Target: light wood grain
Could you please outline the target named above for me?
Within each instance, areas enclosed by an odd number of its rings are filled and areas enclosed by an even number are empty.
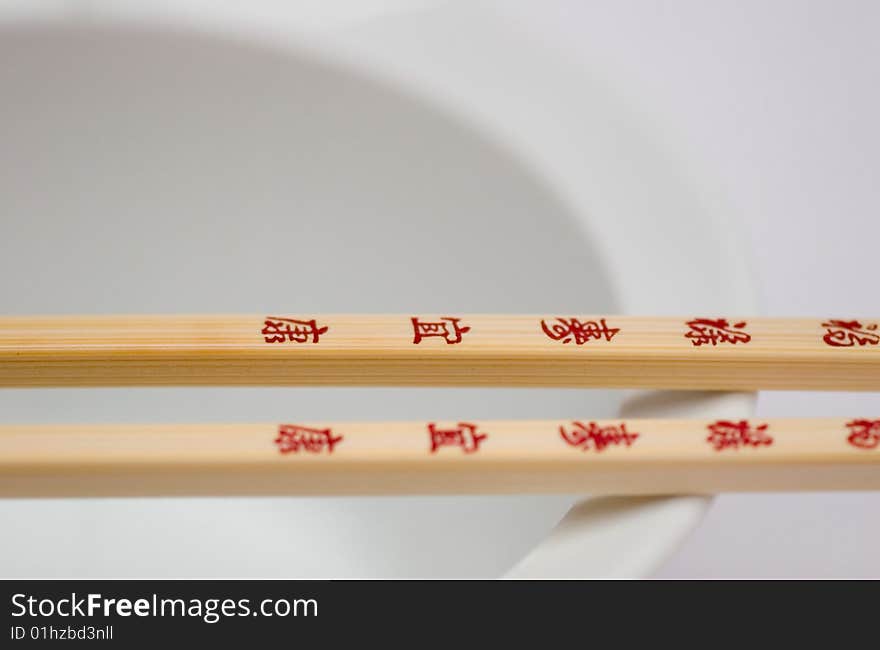
[[[698,316],[716,318],[717,314],[654,318],[605,315],[572,315],[582,322],[605,320],[608,326],[618,330],[611,339],[592,338],[581,343],[555,340],[542,331],[541,322],[555,324],[557,314],[533,315],[329,315],[279,313],[247,316],[54,316],[0,318],[0,386],[217,385],[345,385],[615,387],[726,390],[784,389],[880,391],[880,346],[874,340],[878,319],[861,319],[866,337],[846,348],[825,343],[827,318],[775,319],[722,315],[731,323],[745,322],[750,342],[693,345],[687,323]],[[329,329],[315,343],[267,343],[262,330],[267,316],[312,320]],[[470,328],[455,345],[433,336],[415,344],[412,316],[435,322],[443,316],[459,317],[462,325]]]
[[[477,434],[486,436],[470,454],[459,445],[443,445],[432,451],[429,422],[349,423],[297,423],[341,437],[330,452],[326,444],[314,450],[279,451],[279,423],[247,424],[0,426],[0,497],[187,495],[356,495],[379,494],[578,493],[648,494],[742,491],[880,490],[880,420],[834,419],[751,420],[737,425],[757,434],[759,425],[768,425],[760,436],[771,439],[770,444],[731,444],[719,450],[708,420],[580,420],[587,431],[592,426],[610,433],[626,431],[630,440],[606,438],[604,448],[571,421],[473,421]],[[459,422],[434,422],[436,429],[461,431]],[[571,444],[583,438],[587,444]]]

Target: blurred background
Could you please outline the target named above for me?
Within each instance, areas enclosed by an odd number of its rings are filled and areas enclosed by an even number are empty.
[[[690,177],[704,179],[735,217],[742,254],[749,259],[763,314],[777,316],[880,316],[880,122],[880,2],[869,0],[713,0],[523,1],[461,2],[484,17],[503,22],[579,66],[584,75],[602,84],[648,126],[652,140]],[[695,532],[656,575],[662,578],[880,578],[880,494],[733,495],[719,497]],[[394,20],[416,10],[429,13],[440,2],[391,0],[319,2],[254,2],[253,21],[289,14],[289,28],[317,38],[332,33],[335,39],[362,38],[372,21]],[[759,395],[758,417],[879,415],[880,396],[868,394],[773,392]],[[149,14],[172,10],[175,2],[0,2],[9,15],[59,8],[86,19],[94,6]],[[198,15],[242,12],[235,2],[188,2],[182,13],[199,6]],[[522,207],[524,228],[543,203]],[[240,243],[232,234],[224,245],[231,250]],[[489,293],[493,278],[481,278]],[[179,55],[170,49],[162,54],[170,59]]]

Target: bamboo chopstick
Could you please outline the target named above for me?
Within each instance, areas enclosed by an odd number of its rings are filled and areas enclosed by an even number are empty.
[[[507,493],[706,493],[740,491],[847,490],[880,489],[880,419],[709,420],[619,420],[339,423],[285,424],[0,426],[0,497],[180,495],[317,495]]]
[[[276,314],[245,316],[73,316],[0,318],[0,386],[211,385],[347,385],[616,387],[739,390],[771,389],[880,390],[880,319],[780,319],[707,316],[661,317],[541,315],[290,315]]]

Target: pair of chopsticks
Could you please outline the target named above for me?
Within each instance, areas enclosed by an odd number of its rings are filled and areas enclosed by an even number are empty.
[[[653,493],[880,488],[880,417],[868,414],[844,419],[590,420],[344,423],[285,422],[247,425],[0,426],[0,496],[211,494],[355,494],[569,492]],[[208,385],[342,385],[596,387],[722,390],[796,389],[880,391],[880,319],[655,318],[553,315],[269,315],[245,316],[0,317],[0,387]]]

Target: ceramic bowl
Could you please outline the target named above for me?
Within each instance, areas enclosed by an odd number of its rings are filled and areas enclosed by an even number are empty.
[[[445,8],[385,16],[306,36],[274,14],[228,9],[221,14],[130,4],[96,3],[85,19],[61,13],[8,17],[0,23],[0,133],[0,187],[2,310],[6,314],[276,312],[475,312],[699,314],[746,313],[753,308],[746,270],[719,205],[651,141],[651,129],[585,72],[477,9]],[[4,577],[633,577],[652,572],[699,520],[711,500],[695,496],[642,499],[520,495],[509,497],[11,500],[1,502],[0,574]],[[752,396],[506,389],[107,388],[103,389],[4,390],[0,395],[3,422],[207,421],[614,417],[617,413],[660,416],[747,415]]]

